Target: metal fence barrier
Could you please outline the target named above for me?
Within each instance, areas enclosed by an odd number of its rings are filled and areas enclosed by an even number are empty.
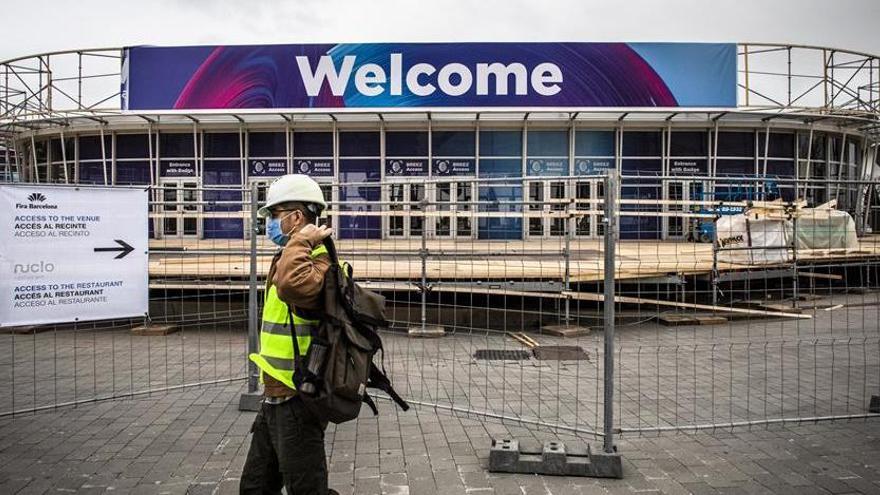
[[[615,435],[873,418],[870,400],[880,392],[880,297],[874,196],[877,184],[870,181],[624,176],[601,176],[423,180],[325,184],[332,205],[324,220],[334,228],[341,256],[352,264],[356,279],[386,295],[392,327],[383,333],[385,365],[398,391],[413,403],[525,426],[536,426],[604,440],[604,449],[612,452]],[[0,416],[7,416],[120,397],[247,379],[251,392],[260,387],[253,367],[247,364],[248,347],[255,349],[265,276],[274,251],[254,213],[262,192],[257,184],[247,188],[162,186],[153,190],[149,320],[80,323],[11,330],[0,335]],[[722,239],[721,220],[743,210],[771,221],[747,233],[754,245],[735,248]],[[858,233],[857,245],[844,245],[849,234]],[[758,260],[742,262],[743,253]]]

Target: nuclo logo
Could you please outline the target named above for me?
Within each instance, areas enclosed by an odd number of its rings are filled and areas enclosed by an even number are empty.
[[[42,192],[33,192],[26,197],[29,203],[25,204],[16,202],[16,209],[56,209],[58,208],[57,204],[46,204],[47,198]]]
[[[14,274],[22,274],[29,273],[33,274],[44,273],[50,273],[54,271],[56,267],[52,262],[40,261],[38,263],[22,264],[15,264],[13,270]]]

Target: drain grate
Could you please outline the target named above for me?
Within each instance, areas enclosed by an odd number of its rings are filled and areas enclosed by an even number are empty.
[[[539,360],[589,360],[589,355],[584,349],[579,346],[546,346],[542,345],[534,348],[533,351],[535,358]]]
[[[480,349],[475,351],[474,358],[478,360],[528,360],[532,354],[527,351],[521,350],[499,349]]]

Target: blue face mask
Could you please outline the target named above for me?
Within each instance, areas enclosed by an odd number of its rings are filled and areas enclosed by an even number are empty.
[[[280,219],[274,218],[268,218],[266,225],[266,235],[272,242],[282,247],[286,245],[289,239],[289,237],[282,232]]]

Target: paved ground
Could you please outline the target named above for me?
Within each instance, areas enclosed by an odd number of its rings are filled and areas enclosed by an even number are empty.
[[[657,311],[636,315],[617,328],[615,397],[616,425],[626,433],[619,442],[625,461],[625,480],[599,480],[488,474],[486,468],[490,438],[574,440],[573,431],[586,438],[601,425],[603,380],[601,331],[575,340],[532,334],[542,345],[578,345],[588,353],[589,360],[550,361],[535,359],[486,361],[473,358],[477,349],[524,350],[521,345],[503,334],[475,329],[469,307],[442,308],[462,314],[451,335],[438,339],[412,339],[401,333],[386,333],[385,364],[401,394],[426,406],[403,415],[385,402],[381,418],[365,418],[327,433],[333,486],[342,493],[555,493],[660,491],[666,493],[880,493],[880,418],[766,426],[780,419],[865,415],[871,397],[880,391],[880,293],[831,296],[810,302],[809,319],[751,319],[712,326],[664,327],[648,321]],[[208,327],[187,327],[172,336],[134,337],[125,329],[59,330],[27,335],[0,334],[0,494],[78,491],[124,493],[235,493],[253,416],[236,410],[245,370],[246,337],[239,324],[231,321]],[[653,431],[732,422],[754,423],[753,428],[707,430],[696,434]],[[510,327],[525,319],[525,308],[504,307],[500,315]],[[536,427],[538,423],[556,425],[557,432]],[[72,401],[80,407],[54,409]],[[202,387],[179,389],[198,382]]]
[[[838,295],[811,302],[820,308],[808,310],[809,319],[746,319],[713,326],[665,327],[649,321],[657,312],[646,312],[639,324],[620,324],[616,346],[616,379],[617,425],[628,430],[830,416],[864,415],[872,394],[880,393],[880,292],[866,295]],[[238,323],[222,323],[216,326],[186,327],[173,335],[152,337],[132,336],[127,329],[91,330],[57,330],[31,335],[0,334],[0,414],[98,398],[119,397],[135,392],[243,377],[246,363],[245,333]],[[550,423],[587,432],[599,428],[604,390],[602,331],[575,340],[532,334],[542,345],[576,345],[588,352],[589,360],[551,361],[535,359],[491,361],[473,359],[477,349],[524,350],[521,344],[502,333],[475,329],[462,318],[451,336],[440,339],[412,339],[397,331],[385,334],[385,364],[399,391],[415,400],[527,421]],[[524,313],[510,305],[501,316],[514,328]],[[460,306],[444,309],[467,317],[475,312]]]
[[[486,471],[489,439],[504,437],[575,440],[564,435],[422,408],[399,414],[386,402],[378,419],[371,416],[328,430],[327,441],[332,487],[345,494],[493,494],[668,493],[880,493],[880,420],[811,424],[791,427],[657,436],[625,436],[618,444],[624,456],[625,479],[619,480],[491,474]],[[191,389],[130,400],[113,400],[77,408],[4,419],[0,424],[0,493],[38,494],[43,493],[236,493],[249,439],[248,430],[255,414],[236,411],[240,383]]]

